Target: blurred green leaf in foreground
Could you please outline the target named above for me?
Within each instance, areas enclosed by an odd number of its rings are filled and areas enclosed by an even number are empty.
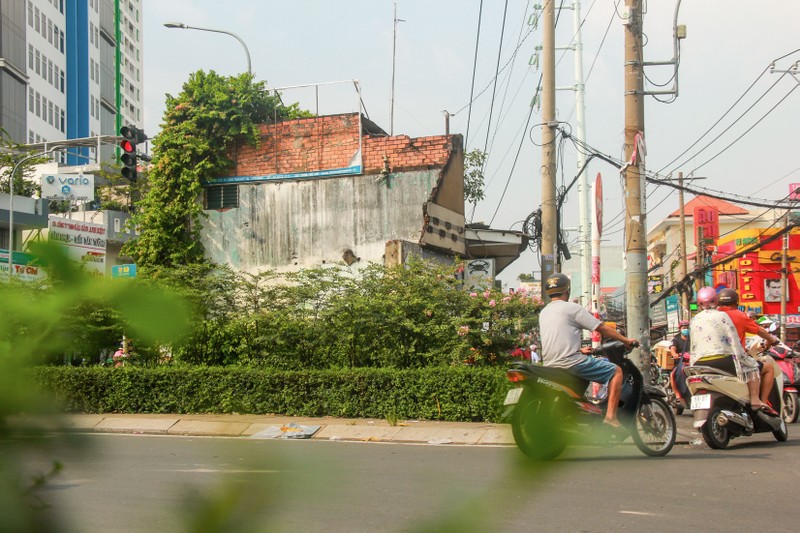
[[[29,369],[42,362],[63,359],[67,351],[75,349],[81,338],[80,330],[90,309],[102,308],[108,310],[119,328],[143,346],[169,346],[188,331],[188,308],[182,300],[164,289],[145,280],[122,280],[93,277],[81,269],[80,265],[70,262],[61,248],[45,243],[33,243],[30,248],[48,274],[47,279],[37,282],[24,282],[3,280],[0,284],[0,517],[0,532],[52,531],[65,529],[56,516],[56,510],[48,509],[36,492],[61,470],[57,455],[59,447],[81,444],[74,437],[44,438],[45,429],[29,422],[45,417],[29,415],[58,415],[59,407],[29,381]],[[26,477],[20,470],[20,456],[34,452],[45,455],[51,465],[50,470]],[[109,343],[119,342],[118,337],[105,341]]]

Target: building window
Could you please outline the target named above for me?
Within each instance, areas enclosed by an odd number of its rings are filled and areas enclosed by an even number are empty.
[[[28,22],[29,26],[33,27],[34,23],[34,17],[33,4],[31,0],[29,0],[28,3]]]
[[[36,92],[35,99],[35,114],[37,117],[41,117],[41,97],[40,93]]]
[[[34,91],[30,86],[29,89],[29,104],[28,108],[29,112],[33,112],[35,108],[35,102]]]
[[[35,52],[35,70],[36,74],[41,74],[41,56],[40,52],[37,49]]]
[[[239,206],[238,185],[232,184],[230,185],[210,186],[205,189],[206,210],[212,210],[236,208]]]
[[[60,73],[59,81],[60,85],[60,92],[65,93],[65,71],[61,70]]]
[[[65,110],[61,108],[60,113],[60,131],[65,134],[66,127]]]

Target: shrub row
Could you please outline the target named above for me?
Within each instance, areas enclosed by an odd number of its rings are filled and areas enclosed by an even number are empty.
[[[383,418],[497,422],[501,419],[503,399],[509,387],[502,369],[495,367],[433,367],[403,370],[371,368],[286,371],[245,367],[166,367],[103,368],[99,367],[38,367],[34,369],[34,382],[46,392],[51,393],[67,412],[98,413],[177,413],[186,414],[209,413],[274,414],[297,416],[328,416],[358,418]]]

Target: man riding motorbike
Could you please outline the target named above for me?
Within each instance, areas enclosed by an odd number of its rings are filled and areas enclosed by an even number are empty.
[[[638,341],[623,336],[614,329],[595,317],[580,305],[569,301],[569,297],[571,285],[568,276],[557,272],[545,280],[545,291],[551,300],[541,312],[539,322],[541,333],[541,355],[544,366],[564,369],[570,373],[590,381],[607,384],[609,393],[604,423],[615,428],[622,427],[616,415],[622,386],[623,373],[620,367],[606,360],[587,356],[593,352],[591,347],[581,348],[582,330],[598,331],[602,336],[623,342],[629,348]]]
[[[703,310],[695,316],[690,325],[691,351],[690,366],[698,364],[715,368],[740,377],[747,383],[752,410],[761,410],[772,415],[777,413],[759,397],[760,368],[756,361],[746,353],[733,323],[726,313],[718,309],[718,295],[712,287],[702,287],[697,294],[697,303]]]
[[[780,339],[772,335],[756,323],[754,319],[738,309],[739,294],[734,289],[726,288],[719,292],[718,297],[719,310],[725,312],[734,324],[742,347],[746,346],[745,341],[746,333],[756,334],[765,340],[768,347],[778,344]],[[760,398],[763,403],[768,403],[768,398],[774,383],[774,366],[770,364],[766,365],[759,363],[761,370]]]

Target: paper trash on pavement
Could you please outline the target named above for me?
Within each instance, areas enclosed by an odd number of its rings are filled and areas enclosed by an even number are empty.
[[[257,433],[253,434],[250,438],[263,439],[275,438],[288,439],[305,439],[310,438],[322,427],[318,425],[310,426],[306,426],[292,423],[276,426],[271,426]]]

